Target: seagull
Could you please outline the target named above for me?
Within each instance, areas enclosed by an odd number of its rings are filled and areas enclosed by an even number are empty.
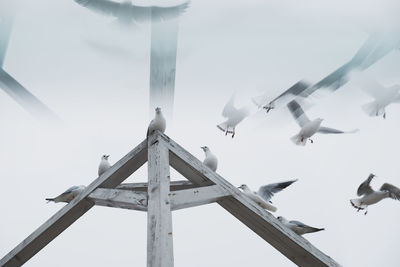
[[[385,108],[389,105],[393,103],[400,103],[400,85],[394,85],[390,87],[385,87],[375,81],[367,79],[369,80],[363,83],[363,90],[375,99],[371,102],[363,105],[362,108],[367,115],[372,116],[380,116],[382,115],[385,120],[386,116],[386,112]]]
[[[151,121],[148,127],[147,133],[147,137],[153,133],[154,131],[158,130],[163,133],[165,132],[166,126],[166,121],[162,114],[161,110],[162,109],[158,107],[154,110],[156,111],[155,118],[152,120]]]
[[[300,105],[294,100],[289,102],[287,106],[288,106],[290,112],[301,128],[298,134],[297,134],[290,139],[297,145],[306,145],[307,140],[310,140],[311,144],[314,141],[310,138],[316,133],[329,134],[334,134],[353,133],[359,130],[356,129],[352,131],[346,132],[339,130],[331,128],[321,126],[323,119],[319,118],[315,119],[311,121],[304,112]]]
[[[54,198],[46,198],[47,201],[50,202],[52,201],[56,203],[61,202],[69,202],[71,201],[80,193],[87,187],[83,185],[79,185],[81,186],[73,186],[68,189],[64,192],[58,196]]]
[[[371,173],[368,177],[359,187],[357,191],[357,195],[363,197],[356,199],[351,199],[350,202],[354,208],[358,211],[366,209],[365,214],[367,214],[369,205],[375,204],[385,198],[391,198],[395,200],[400,200],[400,189],[395,186],[388,183],[384,183],[378,191],[373,190],[370,185],[371,180],[376,176]]]
[[[108,161],[109,155],[103,155],[101,158],[101,159],[98,169],[98,175],[100,176],[111,167],[110,163]]]
[[[321,231],[326,229],[323,228],[318,228],[312,227],[303,223],[302,222],[293,220],[289,221],[283,217],[282,216],[278,216],[277,219],[287,227],[297,234],[300,235]]]
[[[159,22],[168,20],[176,18],[184,12],[188,8],[189,4],[188,2],[173,6],[169,7],[147,6],[141,6],[135,5],[130,1],[125,1],[121,3],[113,1],[105,0],[73,0],[78,4],[93,11],[97,13],[114,17],[123,25],[132,25],[136,23],[140,23],[152,21]]]
[[[227,120],[217,125],[217,128],[224,132],[226,136],[229,133],[231,133],[232,139],[235,135],[235,130],[236,126],[250,114],[249,110],[247,107],[243,107],[239,109],[237,109],[234,105],[235,94],[233,94],[230,99],[225,105],[222,113],[223,117],[227,118]]]
[[[217,158],[210,150],[207,146],[202,147],[201,148],[205,153],[205,158],[203,162],[204,166],[205,165],[213,171],[215,172],[217,169],[218,164],[218,160]]]
[[[257,203],[261,207],[270,211],[274,212],[278,209],[277,208],[269,203],[273,203],[270,200],[275,193],[279,192],[293,183],[297,181],[297,179],[295,180],[287,181],[283,182],[270,184],[262,186],[259,188],[258,192],[253,191],[245,184],[243,184],[237,188],[244,190],[243,191],[243,193],[248,197]]]

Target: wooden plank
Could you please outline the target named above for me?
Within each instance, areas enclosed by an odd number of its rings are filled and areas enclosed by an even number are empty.
[[[124,183],[117,186],[116,189],[126,190],[130,190],[139,192],[143,191],[147,192],[148,188],[148,183]],[[198,187],[198,186],[187,180],[183,180],[179,181],[171,181],[170,184],[170,191],[174,191],[179,190],[194,188]]]
[[[171,204],[171,209],[175,210],[203,205],[215,202],[224,198],[230,196],[230,192],[217,185],[211,185],[213,186],[202,187],[171,192],[170,194]]]
[[[169,163],[169,153],[168,149],[159,139],[158,131],[148,138],[148,210],[148,220],[147,253],[147,267],[171,267],[174,265],[173,258],[173,245],[172,226],[171,205],[169,197],[170,180]]]
[[[0,266],[20,266],[26,262],[49,243],[74,222],[94,205],[94,203],[86,199],[94,190],[100,187],[107,188],[114,188],[145,163],[147,159],[147,141],[145,140],[115,164],[102,175],[92,182],[85,190],[48,220],[18,245],[9,253],[0,260]]]
[[[136,192],[124,190],[98,188],[89,195],[87,199],[95,203],[95,205],[110,207],[127,209],[143,211],[147,211],[147,193],[143,192]]]
[[[59,117],[43,103],[35,96],[25,88],[21,84],[5,71],[0,67],[0,88],[2,89],[15,101],[24,109],[34,117],[37,119],[43,120],[44,119],[50,121],[60,121]]]
[[[176,72],[177,39],[178,37],[178,19],[163,21],[162,23],[156,22],[151,22],[151,47],[150,70],[150,113],[152,118],[155,107],[162,107],[163,112],[168,120],[172,120],[172,114],[174,99],[175,76]]]
[[[207,183],[219,185],[233,195],[218,201],[220,205],[240,220],[262,238],[273,246],[284,255],[296,264],[300,266],[341,266],[316,248],[304,238],[295,234],[278,221],[274,216],[259,206],[247,197],[239,190],[216,173],[207,168],[196,158],[168,137],[160,133],[162,142],[170,149],[170,162],[171,166],[188,179],[194,183],[199,185],[203,185]]]

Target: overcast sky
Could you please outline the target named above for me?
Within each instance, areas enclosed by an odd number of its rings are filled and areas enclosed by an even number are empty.
[[[167,122],[166,134],[201,160],[205,157],[199,146],[207,145],[219,159],[218,173],[235,186],[245,183],[255,189],[264,184],[297,178],[297,182],[272,199],[278,210],[274,215],[302,221],[316,227],[325,227],[326,231],[304,236],[315,246],[344,266],[398,266],[400,202],[385,200],[371,207],[366,217],[352,208],[348,200],[355,197],[358,185],[372,172],[378,176],[372,185],[376,187],[387,181],[400,187],[398,156],[400,129],[400,104],[388,107],[386,119],[366,117],[360,106],[372,99],[351,82],[336,92],[318,100],[317,104],[306,112],[312,118],[321,117],[325,119],[322,125],[346,130],[361,129],[357,134],[332,136],[324,135],[315,136],[313,144],[298,148],[289,140],[299,129],[285,107],[267,114],[258,112],[238,126],[235,138],[227,137],[215,127],[224,119],[220,115],[224,105],[234,91],[238,92],[237,105],[247,104],[251,96],[267,93],[273,98],[302,78],[316,82],[349,60],[373,31],[398,25],[399,4],[394,0],[348,1],[292,0],[266,1],[252,0],[239,2],[227,1],[193,0],[189,9],[180,20],[177,63],[174,117]],[[0,176],[3,182],[0,197],[0,257],[5,255],[65,204],[45,203],[45,198],[57,195],[72,185],[89,184],[97,177],[97,167],[102,154],[110,154],[110,162],[116,162],[144,139],[148,123],[148,96],[150,61],[150,25],[121,30],[111,19],[97,15],[68,0],[37,0],[22,2],[17,14],[4,68],[59,115],[63,121],[59,127],[44,125],[30,116],[0,89]],[[94,207],[28,262],[25,266],[146,266],[147,217],[146,213],[101,207]],[[291,266],[295,265],[217,204],[173,212],[174,254],[175,266]],[[400,84],[400,51],[393,51],[365,72],[385,86]],[[143,166],[129,181],[145,181],[147,166]],[[172,179],[182,179],[175,171]]]

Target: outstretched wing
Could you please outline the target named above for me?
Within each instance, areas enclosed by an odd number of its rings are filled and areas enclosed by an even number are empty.
[[[344,131],[332,128],[326,127],[321,127],[318,129],[318,133],[327,134],[337,134],[350,133],[354,133],[358,131],[358,129],[357,129],[350,131]]]
[[[396,200],[400,200],[400,189],[397,187],[388,183],[384,183],[381,187],[380,190],[383,191],[388,191],[389,193],[389,197]]]
[[[235,94],[233,94],[230,99],[225,105],[222,112],[222,116],[224,116],[226,118],[232,117],[233,115],[237,113],[237,109],[234,106],[234,104]]]
[[[294,100],[293,100],[287,104],[287,106],[292,115],[296,121],[300,126],[300,127],[304,127],[306,124],[310,122],[309,118],[306,115],[298,102]]]
[[[266,185],[260,187],[257,193],[260,196],[266,201],[268,202],[272,197],[275,193],[279,192],[290,185],[296,181],[297,181],[297,179],[295,180],[288,181]]]
[[[76,3],[97,13],[98,13],[111,16],[117,16],[118,11],[121,5],[120,3],[112,1],[106,0],[74,0]]]
[[[185,2],[185,3],[178,5],[170,7],[158,7],[154,6],[151,8],[152,16],[152,20],[155,21],[163,21],[176,18],[177,17],[184,13],[189,6],[189,2]]]
[[[369,194],[373,192],[373,190],[370,185],[371,180],[372,180],[375,175],[371,173],[365,181],[358,187],[357,191],[357,195],[360,196],[364,195],[365,194]]]

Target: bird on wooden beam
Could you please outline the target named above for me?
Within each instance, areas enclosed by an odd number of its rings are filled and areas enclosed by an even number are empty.
[[[160,107],[157,107],[155,110],[155,118],[152,120],[151,121],[148,127],[147,133],[146,135],[147,137],[153,133],[154,131],[158,130],[163,133],[165,132],[166,126],[166,121],[163,115]]]
[[[205,158],[203,162],[204,166],[205,165],[213,171],[215,172],[217,169],[218,164],[218,160],[217,158],[211,151],[207,146],[201,147],[205,154]]]
[[[153,21],[158,22],[174,19],[180,16],[189,7],[189,1],[178,5],[168,7],[150,6],[139,6],[134,4],[130,1],[118,2],[107,0],[73,0],[78,4],[94,12],[104,15],[111,16],[117,19],[120,24],[125,25],[133,25],[137,23],[144,23]]]
[[[98,175],[100,176],[111,167],[110,163],[109,163],[108,159],[110,155],[103,155],[101,158],[101,159],[98,169]]]
[[[293,220],[289,221],[285,218],[281,216],[278,216],[277,219],[294,232],[299,235],[307,234],[308,233],[312,233],[320,231],[325,230],[324,228],[318,228],[312,227],[303,223],[302,222]]]
[[[86,188],[86,186],[82,185],[78,186],[73,186],[68,189],[64,192],[58,196],[54,198],[46,198],[47,201],[50,202],[52,201],[56,203],[61,202],[70,202]]]

